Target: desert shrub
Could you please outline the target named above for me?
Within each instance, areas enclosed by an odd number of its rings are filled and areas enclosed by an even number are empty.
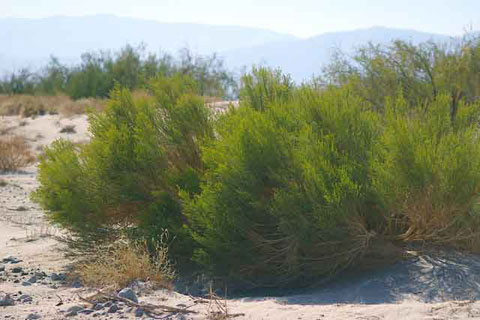
[[[451,98],[450,103],[452,118],[455,113],[459,102],[463,99],[472,102],[479,98],[480,79],[479,75],[480,67],[479,59],[480,49],[480,39],[477,34],[472,36],[466,35],[461,39],[457,39],[441,44],[434,42],[428,42],[416,45],[408,42],[396,41],[387,46],[375,45],[371,44],[359,49],[351,59],[347,58],[342,53],[336,54],[334,61],[325,69],[324,79],[327,83],[342,86],[349,86],[354,92],[368,101],[379,111],[383,111],[387,99],[395,96],[400,92],[409,106],[414,107],[427,101],[432,101],[442,94],[448,94]]]
[[[31,164],[36,160],[32,153],[29,146],[24,137],[20,136],[5,136],[0,138],[0,171],[15,171],[19,169],[27,166]]]
[[[155,254],[151,256],[151,252],[146,244],[141,244],[124,241],[118,241],[109,245],[100,245],[94,256],[89,257],[88,261],[79,262],[75,268],[74,271],[80,278],[84,284],[90,287],[110,288],[118,290],[132,284],[135,281],[148,281],[153,284],[156,288],[164,288],[171,289],[175,273],[168,259],[168,247],[162,243],[158,243],[155,247]]]
[[[451,97],[443,95],[432,102],[412,110],[402,98],[393,101],[388,104],[383,133],[375,152],[376,156],[372,166],[373,179],[376,191],[383,203],[388,221],[388,234],[405,241],[422,241],[433,244],[451,245],[473,250],[479,250],[479,236],[480,218],[477,204],[480,188],[480,147],[478,133],[478,122],[480,118],[480,107],[478,103],[469,106],[460,102],[454,124],[450,118]]]
[[[262,67],[259,68],[253,67],[251,73],[244,75],[241,80],[240,97],[243,103],[247,104],[254,109],[262,111],[266,109],[270,104],[275,103],[287,102],[289,100],[294,89],[294,84],[290,77],[284,74],[279,70],[272,70],[268,68]]]
[[[132,237],[154,239],[167,229],[173,236],[171,249],[174,254],[183,251],[187,256],[192,247],[188,233],[183,227],[184,221],[178,197],[178,189],[181,188],[193,193],[198,191],[200,174],[203,169],[199,143],[213,135],[210,111],[204,105],[203,100],[195,95],[195,82],[187,77],[178,75],[171,78],[160,78],[151,86],[152,94],[134,99],[127,89],[115,89],[104,113],[93,113],[89,115],[90,130],[92,137],[90,143],[78,146],[66,141],[58,141],[46,149],[40,162],[38,179],[41,185],[33,197],[46,209],[51,220],[86,237],[97,232],[99,228],[113,231],[117,229],[126,230]]]
[[[280,102],[273,100],[266,109],[252,106],[251,99],[242,100],[239,108],[230,110],[220,121],[216,129],[217,139],[204,150],[205,174],[201,193],[192,197],[184,195],[184,210],[190,221],[194,237],[201,247],[196,253],[196,259],[206,264],[214,273],[250,281],[257,285],[299,285],[313,278],[328,277],[343,269],[360,258],[367,248],[375,226],[374,210],[367,210],[371,192],[368,175],[369,155],[377,128],[377,120],[366,104],[344,92],[335,91],[320,93],[309,87],[297,89],[292,87],[283,93],[290,98]],[[283,79],[274,73],[267,76],[276,78],[271,86],[281,85]]]

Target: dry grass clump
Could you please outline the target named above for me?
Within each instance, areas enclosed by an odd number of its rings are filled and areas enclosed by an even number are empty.
[[[155,257],[148,253],[146,245],[132,244],[134,243],[120,241],[99,252],[93,259],[88,262],[81,264],[75,269],[85,285],[93,287],[108,287],[118,289],[126,287],[136,280],[145,281],[149,281],[157,287],[171,289],[174,276],[174,272],[168,258],[168,248],[163,245],[157,245],[155,252]]]
[[[0,171],[15,171],[19,169],[27,166],[35,162],[35,158],[28,145],[24,137],[20,136],[9,136],[0,138]]]
[[[435,201],[433,186],[425,189],[426,190],[408,198],[404,203],[402,207],[402,218],[396,220],[397,228],[407,230],[399,235],[398,239],[411,242],[426,242],[434,244],[451,246],[478,252],[480,249],[480,235],[478,228],[480,221],[473,219],[474,214],[471,214],[472,218],[467,221],[462,213],[468,212],[472,204],[467,202],[461,205],[453,202],[444,202]],[[473,195],[472,201],[478,201],[478,198]]]
[[[14,95],[10,96],[4,95],[0,95],[0,115],[20,115],[23,117],[30,117],[39,116],[47,114],[57,114],[59,113],[66,116],[71,116],[77,114],[83,114],[87,109],[102,110],[104,106],[104,101],[102,100],[90,98],[77,100],[75,101],[66,95],[46,96],[20,95]]]

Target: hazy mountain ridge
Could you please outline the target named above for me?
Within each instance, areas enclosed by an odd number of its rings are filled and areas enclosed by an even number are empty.
[[[72,62],[78,60],[80,54],[87,51],[108,50],[117,50],[126,44],[137,45],[145,43],[149,51],[156,52],[162,51],[175,52],[182,48],[188,47],[195,53],[206,54],[231,50],[295,38],[294,36],[278,33],[266,29],[231,26],[218,26],[195,24],[173,23],[162,23],[150,20],[118,17],[107,15],[96,15],[81,17],[55,17],[40,19],[28,19],[12,18],[0,19],[0,57],[1,69],[17,69],[29,64],[36,64],[47,59],[52,54],[58,57],[63,61]]]
[[[232,51],[225,53],[227,64],[233,66],[259,64],[265,64],[274,67],[280,67],[283,71],[291,74],[293,78],[297,80],[308,79],[314,74],[318,74],[326,63],[328,63],[333,53],[338,49],[347,54],[351,54],[356,49],[371,42],[386,45],[397,39],[417,43],[429,41],[442,42],[448,41],[451,37],[446,35],[434,34],[412,30],[396,29],[381,27],[372,27],[372,28],[338,32],[327,33],[316,36],[310,38],[291,41],[278,42]]]
[[[7,71],[26,67],[35,68],[46,62],[50,55],[56,55],[63,63],[72,63],[78,61],[81,53],[88,51],[105,50],[117,50],[127,44],[135,45],[146,43],[148,51],[157,52],[161,50],[173,53],[182,48],[189,47],[194,53],[207,54],[217,52],[225,59],[227,66],[235,70],[254,64],[264,64],[274,67],[279,67],[297,80],[308,79],[314,74],[318,74],[337,48],[349,54],[354,49],[369,42],[386,44],[396,39],[406,40],[417,43],[429,40],[440,41],[447,41],[450,37],[446,35],[434,34],[410,30],[377,27],[348,31],[327,33],[305,39],[264,29],[233,26],[220,26],[180,23],[161,23],[156,21],[118,17],[106,15],[79,17],[55,17],[40,19],[0,18],[0,71]]]

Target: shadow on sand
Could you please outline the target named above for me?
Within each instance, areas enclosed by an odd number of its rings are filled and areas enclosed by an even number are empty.
[[[311,289],[299,294],[273,298],[280,303],[285,304],[316,305],[321,304],[373,304],[396,303],[406,298],[427,303],[457,300],[480,300],[480,256],[450,251],[439,252],[424,254],[378,270],[358,275],[346,275],[339,279],[318,289]],[[243,300],[261,300],[256,298],[247,298]]]

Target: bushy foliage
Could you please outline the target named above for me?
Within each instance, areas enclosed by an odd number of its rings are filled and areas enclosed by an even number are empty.
[[[383,111],[386,100],[390,97],[395,97],[400,92],[408,105],[413,107],[426,101],[434,101],[439,95],[446,94],[450,96],[452,118],[461,99],[472,102],[477,99],[480,94],[480,38],[466,35],[462,40],[453,40],[449,43],[443,44],[429,42],[417,45],[402,41],[396,41],[389,46],[369,45],[358,50],[352,60],[339,53],[335,56],[334,62],[325,69],[323,80],[327,83],[342,86],[348,86],[357,94],[369,102],[379,111]]]
[[[389,221],[388,234],[401,240],[416,241],[424,241],[433,243],[454,245],[472,250],[480,250],[480,216],[477,203],[480,192],[480,143],[478,133],[478,123],[480,119],[480,103],[468,105],[460,102],[454,124],[450,120],[451,97],[443,95],[431,103],[411,109],[403,98],[399,98],[387,104],[384,122],[384,131],[379,141],[372,166],[375,189],[383,203],[385,215]]]
[[[233,76],[225,67],[222,60],[216,55],[206,56],[196,55],[185,49],[180,52],[178,58],[166,53],[158,55],[152,54],[145,54],[145,46],[134,47],[127,45],[119,51],[113,54],[108,51],[90,52],[82,54],[81,61],[78,65],[68,66],[61,64],[57,58],[52,56],[46,66],[36,73],[24,69],[6,76],[0,82],[0,94],[30,94],[43,95],[66,94],[75,99],[92,97],[106,98],[116,85],[130,89],[144,89],[155,77],[167,77],[177,74],[187,75],[197,82],[196,90],[199,95],[213,97],[231,97],[237,94],[236,83]]]
[[[91,114],[89,119],[92,138],[90,143],[84,146],[76,146],[69,142],[61,140],[46,149],[40,163],[39,179],[41,186],[34,195],[47,211],[51,220],[73,231],[84,233],[94,232],[99,228],[122,228],[135,235],[150,238],[160,235],[166,229],[176,236],[172,250],[192,250],[182,241],[188,241],[189,237],[183,229],[183,218],[177,196],[177,189],[181,188],[193,192],[198,188],[198,172],[202,170],[199,158],[199,143],[213,134],[209,110],[204,107],[203,100],[195,95],[195,83],[187,77],[178,76],[168,79],[159,79],[152,87],[154,97],[146,97],[135,100],[126,89],[117,89],[113,91],[111,100],[104,113]]]
[[[370,193],[368,181],[368,155],[375,137],[377,119],[365,104],[343,92],[329,92],[321,94],[308,87],[298,88],[283,88],[282,78],[264,69],[254,73],[248,84],[264,88],[265,75],[269,77],[270,87],[281,87],[284,97],[290,96],[290,102],[281,103],[272,101],[267,109],[252,106],[252,99],[246,99],[246,103],[224,115],[216,129],[217,139],[204,150],[204,161],[207,168],[201,193],[193,198],[185,197],[185,208],[195,239],[202,247],[197,252],[197,259],[202,260],[217,273],[272,284],[284,285],[322,276],[329,276],[343,269],[362,255],[370,236],[364,220],[371,220],[366,209]],[[248,88],[257,97],[260,88]]]
[[[240,98],[242,102],[259,111],[264,111],[269,105],[279,103],[287,102],[289,101],[294,90],[294,83],[288,75],[284,75],[280,70],[270,70],[266,68],[259,68],[253,67],[250,74],[245,74],[242,78],[242,84],[240,92]]]
[[[478,131],[480,104],[475,96],[478,88],[477,75],[465,69],[465,65],[478,66],[477,42],[473,41],[459,51],[397,43],[386,52],[374,47],[360,52],[359,66],[346,63],[334,65],[326,86],[316,83],[296,86],[280,71],[258,68],[243,77],[239,105],[213,117],[200,95],[205,93],[191,72],[177,73],[160,78],[146,86],[151,94],[134,99],[127,89],[115,89],[105,113],[90,115],[92,141],[83,147],[60,140],[48,148],[40,164],[39,179],[41,185],[35,195],[52,220],[86,237],[102,230],[109,234],[121,231],[135,238],[156,238],[167,229],[174,238],[172,253],[186,261],[192,258],[214,274],[242,280],[255,285],[300,285],[319,278],[324,279],[365,260],[378,243],[389,241],[398,246],[415,242],[452,246],[476,251],[480,249],[478,201],[480,193],[480,147]]]

